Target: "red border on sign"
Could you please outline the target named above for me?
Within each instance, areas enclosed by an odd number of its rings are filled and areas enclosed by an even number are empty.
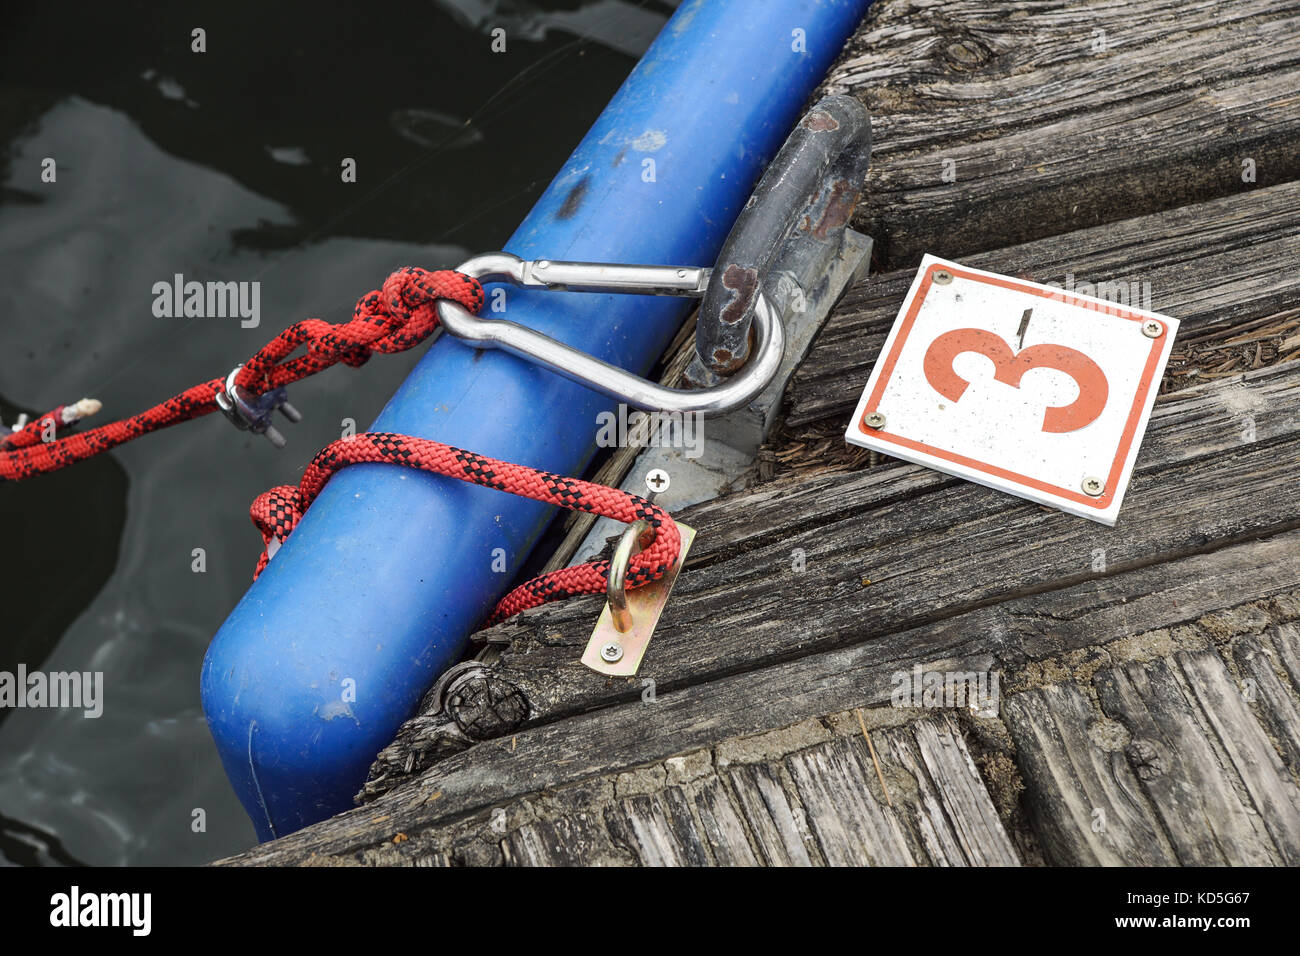
[[[1050,291],[1004,278],[975,274],[937,261],[929,267],[903,321],[857,426],[862,434],[918,451],[1081,504],[1101,510],[1112,502],[1150,390],[1164,345],[1164,335],[1152,340],[1152,348],[1138,386],[1135,401],[1128,417],[1103,495],[1094,497],[1075,490],[1051,484],[911,439],[865,425],[865,417],[876,410],[920,309],[932,285],[933,272],[943,270],[962,278],[1049,298],[1062,300],[1074,305],[1141,323],[1148,318],[1116,306],[1081,299],[1063,292]],[[1169,327],[1163,322],[1167,336]]]

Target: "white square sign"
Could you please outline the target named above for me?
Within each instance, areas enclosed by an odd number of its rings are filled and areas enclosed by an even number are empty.
[[[1114,526],[1177,329],[1177,320],[1135,307],[970,268],[926,255],[910,289],[847,429],[846,441]]]

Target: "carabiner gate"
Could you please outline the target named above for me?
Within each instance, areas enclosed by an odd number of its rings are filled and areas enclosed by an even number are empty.
[[[506,320],[479,318],[456,302],[444,299],[436,304],[440,322],[449,334],[478,348],[497,348],[528,360],[639,409],[649,411],[718,414],[747,405],[773,379],[781,363],[786,340],[780,320],[761,292],[756,298],[754,312],[755,343],[751,357],[742,370],[721,384],[702,389],[674,389],[653,383],[531,329]],[[477,255],[456,268],[486,283],[505,281],[521,287],[566,291],[604,292],[703,297],[713,272],[710,268],[533,260],[524,260],[505,252]]]

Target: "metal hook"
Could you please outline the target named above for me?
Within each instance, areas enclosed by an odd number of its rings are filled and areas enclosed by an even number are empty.
[[[626,633],[632,630],[633,620],[628,605],[626,590],[626,575],[631,558],[642,550],[653,539],[649,523],[643,519],[631,524],[622,536],[611,559],[607,587],[607,598],[615,631]]]
[[[651,382],[533,330],[507,320],[479,318],[456,302],[443,298],[436,303],[439,319],[448,333],[479,348],[498,348],[529,360],[638,409],[651,411],[716,414],[742,407],[758,395],[776,375],[783,357],[785,339],[781,321],[760,292],[754,306],[755,343],[752,356],[743,369],[723,383],[706,389],[673,389]],[[711,268],[534,260],[530,261],[502,252],[479,255],[460,265],[457,270],[486,282],[506,281],[521,287],[566,291],[605,292],[702,297],[709,286]]]
[[[768,168],[732,228],[715,268],[660,266],[520,259],[504,252],[476,256],[457,268],[485,282],[506,281],[518,286],[556,290],[670,295],[703,298],[696,330],[696,353],[684,375],[690,389],[671,389],[650,382],[532,330],[508,321],[481,319],[451,300],[439,300],[437,312],[448,333],[481,348],[501,348],[642,410],[718,414],[744,406],[756,398],[778,374],[786,342],[781,309],[799,307],[789,301],[823,278],[844,242],[847,225],[861,193],[871,154],[870,118],[864,106],[848,96],[825,96],[804,116]]]
[[[638,543],[643,547],[649,543],[652,530],[646,521],[636,521],[622,536],[611,561],[607,591],[607,606],[603,608],[582,657],[582,664],[604,675],[628,677],[636,674],[695,537],[695,529],[679,521],[675,522],[681,541],[681,548],[676,561],[663,577],[638,587],[630,592],[626,590],[626,571]]]

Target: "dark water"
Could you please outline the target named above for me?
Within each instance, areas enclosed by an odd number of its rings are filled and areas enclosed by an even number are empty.
[[[7,13],[0,48],[0,416],[6,424],[88,395],[104,401],[101,420],[123,417],[230,369],[284,327],[307,315],[343,321],[357,298],[399,265],[443,267],[502,245],[676,5],[655,0],[512,2],[498,0],[373,1],[343,6],[314,3],[89,4],[77,12],[31,4]],[[200,711],[197,677],[207,642],[248,584],[261,541],[246,517],[250,500],[267,487],[296,480],[311,453],[337,436],[346,417],[365,427],[418,358],[417,351],[376,358],[360,371],[340,366],[294,388],[293,400],[308,416],[281,453],[213,415],[148,437],[60,473],[0,487],[1,670],[104,672],[103,715],[89,720],[80,710],[0,709],[0,863],[197,864],[251,845],[254,833],[226,781]],[[261,326],[243,329],[238,319],[162,319],[154,317],[152,285],[179,272],[188,280],[260,281]],[[357,183],[341,183],[340,162],[356,159]],[[506,29],[506,53],[490,51],[494,27]],[[206,30],[207,53],[190,51],[195,27]],[[55,159],[56,182],[40,179],[44,159]],[[192,567],[201,547],[207,570]]]

